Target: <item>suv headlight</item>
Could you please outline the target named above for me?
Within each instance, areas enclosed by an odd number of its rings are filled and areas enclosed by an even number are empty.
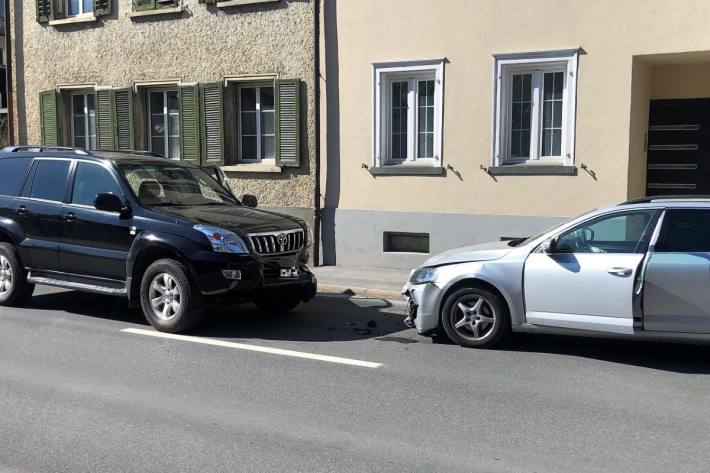
[[[432,282],[436,279],[437,268],[433,267],[422,267],[414,270],[410,277],[410,281],[414,284],[423,284]]]
[[[248,253],[249,251],[243,239],[233,232],[217,227],[202,225],[194,225],[193,228],[201,232],[206,236],[215,252],[232,253]]]
[[[308,247],[312,246],[314,243],[314,236],[311,225],[307,223],[305,223],[306,239],[306,245],[304,246]]]

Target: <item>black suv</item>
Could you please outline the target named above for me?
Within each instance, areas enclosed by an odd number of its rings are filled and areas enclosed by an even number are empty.
[[[316,279],[307,267],[308,249],[312,243],[307,223],[292,217],[255,209],[242,204],[215,171],[141,152],[87,152],[82,150],[33,147],[12,147],[0,151],[0,305],[19,306],[29,299],[36,283],[127,297],[132,306],[140,305],[148,321],[159,331],[180,332],[196,325],[203,318],[206,304],[252,302],[265,311],[288,311],[303,301],[309,301],[316,294]],[[256,204],[253,198],[244,203]]]

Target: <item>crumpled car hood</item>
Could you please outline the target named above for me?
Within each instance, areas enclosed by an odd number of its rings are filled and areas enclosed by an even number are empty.
[[[437,266],[456,263],[480,261],[488,261],[498,259],[511,252],[514,248],[508,245],[507,240],[487,243],[479,244],[447,251],[428,259],[422,266]]]

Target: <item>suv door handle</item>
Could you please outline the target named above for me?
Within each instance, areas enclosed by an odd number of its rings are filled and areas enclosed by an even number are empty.
[[[611,267],[606,271],[610,274],[617,276],[624,277],[628,276],[632,274],[632,269],[630,268],[616,267]]]
[[[20,215],[24,215],[28,213],[28,210],[26,206],[22,205],[15,209],[15,212]]]
[[[65,221],[69,222],[70,223],[75,222],[77,218],[74,212],[69,212],[64,215]]]

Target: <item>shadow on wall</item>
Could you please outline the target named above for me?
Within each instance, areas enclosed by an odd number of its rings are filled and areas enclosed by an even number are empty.
[[[14,44],[12,44],[12,48],[15,55],[14,74],[14,79],[13,84],[16,92],[14,105],[17,111],[17,121],[15,125],[18,133],[15,135],[16,143],[27,143],[26,103],[25,95],[24,72],[24,48],[23,17],[24,13],[22,4],[22,0],[16,0],[13,5],[14,25]]]
[[[337,18],[337,0],[323,2],[326,86],[326,114],[327,120],[326,151],[327,164],[326,168],[324,206],[322,214],[321,232],[322,252],[322,264],[327,265],[336,265],[335,224],[335,212],[339,205],[340,187],[340,121],[339,98],[339,64]]]

